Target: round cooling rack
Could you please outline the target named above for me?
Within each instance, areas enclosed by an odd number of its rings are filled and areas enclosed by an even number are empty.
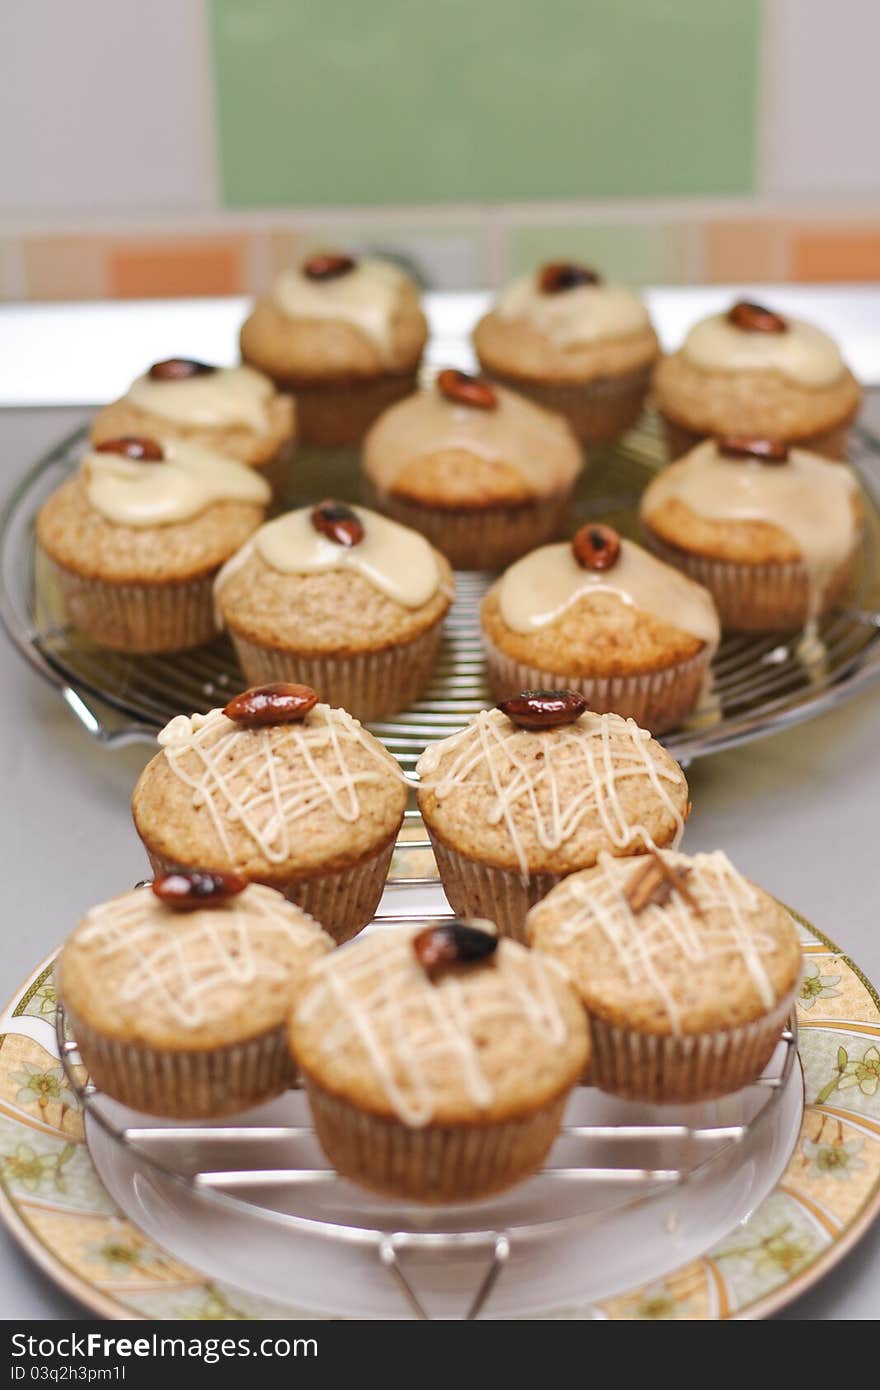
[[[173,716],[223,705],[244,680],[227,638],[187,652],[145,657],[112,653],[79,636],[66,622],[55,585],[34,544],[34,520],[43,501],[76,466],[85,444],[84,431],[67,438],[35,465],[12,495],[0,520],[0,618],[22,655],[56,687],[90,733],[106,745],[151,738]],[[880,440],[860,431],[853,460],[863,484],[866,519],[864,548],[857,577],[847,602],[822,620],[820,657],[800,658],[796,633],[731,637],[722,642],[715,661],[712,707],[662,740],[680,763],[766,735],[835,707],[880,673]],[[433,682],[422,700],[390,720],[370,726],[410,773],[426,744],[461,727],[472,714],[492,703],[486,686],[478,617],[479,602],[492,577],[476,571],[456,574],[458,597],[446,623],[446,634]],[[592,460],[584,473],[573,506],[572,527],[595,518],[609,519],[625,533],[637,535],[637,500],[652,475],[666,460],[654,422],[649,418],[619,446]],[[287,504],[301,506],[330,494],[357,502],[361,490],[356,455],[302,450],[296,456]]]

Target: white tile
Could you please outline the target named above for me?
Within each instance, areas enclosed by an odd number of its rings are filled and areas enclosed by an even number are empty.
[[[214,130],[205,0],[84,0],[84,4],[54,0],[27,0],[0,6],[0,52],[4,56],[0,94],[0,214],[201,208],[216,201]]]

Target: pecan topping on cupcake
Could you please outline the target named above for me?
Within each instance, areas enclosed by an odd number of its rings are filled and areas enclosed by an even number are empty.
[[[336,279],[352,271],[355,267],[356,263],[355,259],[345,254],[329,253],[318,253],[308,258],[302,265],[303,274],[311,280],[320,281]]]
[[[442,395],[454,403],[485,410],[495,410],[498,405],[498,396],[492,384],[483,377],[466,373],[457,369],[449,368],[438,373],[437,386]]]
[[[619,534],[611,527],[602,523],[588,523],[578,530],[572,540],[572,548],[575,559],[582,568],[597,571],[608,570],[615,564],[619,556],[621,546]]]
[[[350,548],[359,544],[364,540],[365,532],[363,524],[355,511],[345,504],[331,499],[326,499],[314,507],[311,513],[311,521],[315,530],[341,546]]]
[[[597,285],[601,283],[601,277],[591,268],[576,263],[557,262],[544,265],[539,274],[539,288],[543,294],[552,294],[587,285]]]
[[[247,885],[247,880],[237,873],[230,871],[217,871],[176,869],[157,876],[152,883],[152,891],[168,908],[183,912],[220,904],[241,893]]]
[[[163,381],[176,381],[211,374],[217,371],[217,367],[197,360],[175,357],[156,362],[150,368],[148,374],[151,379]]]
[[[539,730],[557,728],[574,723],[587,710],[587,701],[580,693],[570,690],[551,690],[537,689],[525,691],[500,703],[497,708],[519,727],[529,730]]]
[[[95,452],[119,455],[136,461],[151,462],[158,462],[164,460],[164,452],[161,445],[153,439],[133,436],[123,436],[116,438],[108,439],[94,445]]]
[[[761,305],[747,301],[739,301],[732,306],[727,315],[728,321],[736,327],[744,331],[776,334],[786,332],[788,327],[787,321],[781,316]]]
[[[787,444],[782,440],[756,439],[738,436],[726,436],[719,439],[717,445],[719,454],[726,458],[737,459],[754,459],[765,464],[778,464],[788,461],[789,453]]]
[[[451,921],[428,926],[413,937],[413,949],[418,962],[432,981],[447,968],[486,960],[494,954],[498,945],[498,937],[469,920],[456,918]]]
[[[279,682],[251,688],[234,697],[224,708],[223,713],[231,720],[245,726],[259,726],[301,722],[317,704],[317,694],[310,686]]]

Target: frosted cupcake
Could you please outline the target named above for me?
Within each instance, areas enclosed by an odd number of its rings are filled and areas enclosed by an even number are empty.
[[[481,378],[449,369],[440,372],[434,385],[383,413],[364,441],[363,466],[371,498],[379,509],[421,532],[459,569],[497,569],[560,532],[564,524],[573,488],[584,463],[580,447],[565,420]]]
[[[253,469],[197,444],[132,436],[106,440],[87,452],[76,474],[51,495],[37,516],[37,543],[53,568],[70,624],[101,645],[130,653],[165,652],[197,646],[216,637],[212,592],[218,570],[262,523],[270,500],[270,484]]]
[[[281,389],[292,391],[297,398],[301,436],[306,441],[323,445],[355,444],[381,411],[413,390],[428,331],[415,282],[397,265],[380,259],[320,251],[280,274],[269,294],[258,300],[241,331],[242,358],[270,376]]]
[[[248,465],[266,478],[276,499],[282,495],[293,447],[296,421],[294,402],[288,396],[277,393],[270,379],[247,367],[222,368],[185,358],[172,358],[154,363],[145,374],[135,380],[126,395],[99,411],[90,425],[90,439],[95,446],[123,436],[145,436],[173,443],[196,445]]]
[[[419,807],[432,844],[446,896],[457,914],[489,918],[506,934],[522,940],[526,911],[566,875],[595,864],[601,851],[629,857],[652,845],[676,845],[691,807],[683,771],[647,731],[615,715],[586,712],[584,697],[564,691],[528,691],[476,716],[465,729],[430,746],[418,761]]]
[[[303,1074],[317,1136],[332,1165],[347,1178],[384,1194],[425,1202],[458,1202],[485,1197],[524,1179],[540,1167],[558,1132],[566,1099],[582,1072],[590,1051],[585,1016],[561,970],[512,942],[500,942],[480,923],[443,922],[433,926],[380,931],[351,944],[311,971],[290,1023],[291,1045]]]
[[[705,686],[721,630],[713,601],[707,590],[603,524],[588,523],[569,541],[543,547],[515,563],[489,591],[482,603],[481,619],[491,691],[498,700],[530,687],[568,688],[580,692],[590,709],[630,717],[656,734],[677,726],[693,711]]]
[[[301,686],[273,685],[247,691],[207,715],[177,716],[158,736],[161,751],[147,764],[135,788],[132,803],[134,822],[156,872],[207,865],[275,888],[318,919],[337,941],[348,939],[371,919],[379,902],[407,800],[407,787],[399,767],[385,748],[344,711],[316,703],[315,692]]]
[[[317,506],[290,512],[266,524],[220,574],[215,587],[218,616],[230,633],[247,679],[255,683],[284,680],[309,684],[330,704],[343,706],[361,720],[378,719],[407,706],[420,696],[434,672],[445,617],[455,593],[449,564],[421,535],[362,507],[326,500]]]
[[[780,904],[737,872],[722,852],[691,856],[663,851],[628,862],[602,854],[596,867],[568,877],[528,914],[527,929],[532,947],[564,966],[589,1013],[594,1048],[589,1080],[603,1089],[641,1102],[697,1102],[740,1089],[756,1079],[770,1059],[792,1008],[802,969],[801,947],[790,915]]]
[[[733,631],[772,631],[810,626],[842,597],[853,577],[861,543],[863,515],[858,482],[849,469],[805,450],[790,448],[778,441],[730,438],[703,442],[652,480],[641,501],[641,516],[648,545],[664,559],[707,587],[714,597],[724,628]]]
[[[845,458],[849,429],[861,403],[861,390],[831,337],[810,323],[780,315],[760,305],[740,300],[725,314],[716,314],[698,322],[689,332],[681,349],[660,361],[654,374],[653,396],[665,422],[671,457],[679,457],[705,436],[727,435],[784,441],[835,458]]]
[[[610,443],[634,424],[639,417],[649,385],[651,369],[659,354],[658,342],[643,301],[633,290],[604,280],[592,269],[576,263],[549,263],[512,283],[474,330],[474,344],[482,369],[493,379],[501,381],[545,407],[562,413],[588,447]]]
[[[58,992],[84,1064],[97,1088],[135,1111],[186,1119],[210,1119],[245,1109],[277,1095],[291,1084],[296,1074],[286,1042],[286,1019],[309,964],[332,948],[332,943],[316,923],[268,887],[250,886],[233,876],[204,872],[174,875],[154,881],[153,891],[142,887],[93,908],[65,942],[57,970]]]

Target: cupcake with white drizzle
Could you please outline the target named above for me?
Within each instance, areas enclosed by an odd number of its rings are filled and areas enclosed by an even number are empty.
[[[587,523],[571,541],[542,547],[515,563],[488,592],[481,606],[481,624],[491,690],[501,700],[526,687],[564,687],[579,691],[594,712],[613,711],[658,734],[681,724],[694,709],[709,681],[711,661],[720,639],[720,624],[710,592],[602,523]]]
[[[156,872],[207,865],[276,888],[318,919],[337,941],[347,940],[371,919],[380,900],[408,795],[401,769],[384,747],[345,711],[317,703],[315,691],[303,686],[275,684],[248,690],[206,715],[178,716],[159,733],[160,752],[147,764],[133,792],[133,820]]]
[[[362,463],[370,499],[382,511],[424,534],[458,569],[497,569],[563,531],[572,492],[584,462],[579,443],[564,419],[483,378],[448,368],[439,372],[433,384],[390,409],[378,419],[365,440]]]
[[[378,719],[405,707],[418,698],[433,675],[445,617],[455,593],[450,565],[421,535],[363,507],[352,507],[330,499],[285,514],[264,525],[219,574],[215,588],[218,619],[229,630],[247,680],[257,683],[280,680],[305,683],[315,688],[325,702],[343,707],[362,720]]]
[[[217,636],[213,608],[213,582],[220,568],[260,526],[270,501],[270,485],[256,470],[203,446],[171,439],[129,436],[105,440],[86,453],[76,474],[54,492],[39,511],[36,527],[38,548],[53,569],[70,623],[102,646],[133,653],[165,652],[197,646]]]
[[[693,325],[680,350],[660,360],[654,374],[652,394],[663,419],[671,457],[679,457],[706,436],[730,435],[782,441],[835,458],[845,458],[850,426],[860,408],[861,390],[834,340],[816,326],[749,301],[738,301],[725,313],[712,315]]]
[[[646,730],[616,715],[590,713],[582,696],[573,691],[528,690],[473,718],[464,730],[429,746],[418,762],[420,810],[433,847],[446,896],[457,913],[488,918],[505,934],[522,940],[526,911],[566,875],[595,864],[602,850],[618,856],[640,855],[653,845],[677,845],[690,809],[687,781],[680,767]]]
[[[257,300],[240,336],[242,358],[272,378],[281,389],[294,392],[297,400],[301,438],[324,446],[356,443],[379,412],[415,389],[417,373],[428,331],[415,282],[398,265],[385,260],[324,251],[309,255],[279,275],[269,293]]]
[[[91,909],[64,944],[56,970],[59,996],[83,1062],[96,1086],[114,1100],[141,1112],[185,1119],[211,1119],[261,1103],[291,1086],[296,1074],[286,1041],[286,1020],[308,966],[334,945],[317,923],[270,888],[253,885],[230,873],[175,872],[156,879],[152,891],[142,886]]]
[[[578,436],[589,446],[605,445],[632,427],[641,412],[659,346],[643,299],[631,288],[604,280],[593,268],[578,263],[551,262],[512,282],[474,330],[474,347],[485,373],[567,418]]]
[[[266,478],[277,500],[283,493],[294,442],[296,415],[293,399],[278,392],[267,377],[249,367],[224,368],[187,358],[173,357],[155,363],[133,383],[124,396],[100,410],[90,424],[90,439],[94,446],[124,436],[148,436],[172,443],[193,444],[244,463]]]
[[[640,511],[647,542],[662,558],[702,584],[713,594],[725,630],[750,632],[808,628],[841,598],[853,577],[861,544],[863,517],[860,488],[852,471],[809,451],[789,447],[780,441],[736,437],[704,442],[656,476],[643,494]]]
[[[633,862],[602,854],[596,866],[568,877],[528,914],[527,933],[533,949],[565,968],[590,1017],[593,1046],[590,1080],[601,1088],[639,1101],[693,1102],[733,1092],[754,1081],[769,1061],[792,1009],[802,967],[801,945],[790,915],[781,904],[743,877],[721,851],[694,855],[658,851]]]
[[[557,1134],[568,1094],[582,1073],[590,1051],[585,1015],[562,970],[513,942],[498,940],[487,922],[449,922],[370,933],[311,968],[290,1021],[291,1046],[303,1076],[319,1142],[340,1174],[386,1195],[430,1203],[466,1201],[485,1197],[526,1178],[540,1167]]]

